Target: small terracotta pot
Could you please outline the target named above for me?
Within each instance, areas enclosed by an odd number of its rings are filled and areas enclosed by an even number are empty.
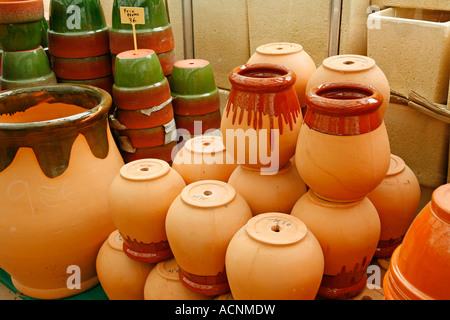
[[[171,205],[166,218],[166,229],[168,240],[175,258],[180,268],[180,278],[185,286],[197,293],[214,296],[228,292],[229,288],[225,268],[225,257],[228,244],[233,236],[252,216],[250,208],[241,195],[236,192],[234,188],[225,182],[214,180],[204,180],[187,185]]]
[[[260,170],[257,170],[243,166],[239,166],[231,175],[228,182],[231,185],[242,195],[249,205],[254,216],[260,214],[268,212],[277,212],[289,214],[295,204],[299,199],[307,190],[306,186],[294,166],[289,161],[285,166],[272,172],[265,172],[263,175]]]
[[[152,128],[163,125],[169,122],[174,119],[173,107],[170,99],[164,103],[158,106],[152,107],[147,109],[135,110],[125,110],[117,108],[116,109],[114,118],[125,128],[132,129],[145,129]]]
[[[331,82],[340,82],[347,81],[371,85],[377,89],[383,95],[383,102],[380,108],[381,117],[384,117],[390,100],[390,86],[388,80],[383,72],[376,64],[375,60],[367,56],[348,54],[343,54],[329,57],[324,60],[322,64],[311,76],[306,86],[306,92],[307,92],[321,84]]]
[[[187,184],[202,180],[219,180],[227,183],[229,178],[238,165],[234,163],[234,159],[227,154],[221,137],[217,136],[198,136],[187,141],[177,154],[173,161],[172,166],[183,178]]]
[[[380,218],[381,226],[381,230],[380,239],[375,253],[375,257],[380,258],[385,258],[390,257],[397,246],[402,242],[403,238],[415,217],[418,209],[421,194],[420,185],[417,178],[412,170],[405,164],[404,160],[397,156],[391,154],[391,160],[389,169],[383,181],[371,192],[367,196],[376,208]]]
[[[179,267],[175,259],[169,259],[158,263],[156,267],[150,273],[145,283],[144,294],[145,300],[211,300],[212,297],[205,295],[199,294],[185,287],[181,282],[179,276]]]
[[[296,76],[292,70],[285,66],[274,64],[257,63],[237,67],[230,74],[229,79],[232,85],[224,112],[222,116],[221,127],[222,134],[227,151],[233,155],[237,163],[256,168],[267,167],[278,168],[286,164],[295,152],[295,146],[302,121],[302,116],[299,103],[293,86],[296,80]],[[235,140],[244,142],[235,144]]]
[[[315,299],[322,279],[324,267],[324,256],[319,242],[300,219],[284,213],[264,213],[253,218],[233,236],[228,246],[226,254],[226,265],[228,280],[234,300],[311,300]]]
[[[181,133],[185,133],[191,135],[197,135],[206,133],[208,131],[212,131],[220,128],[222,116],[220,110],[216,111],[208,114],[195,116],[186,116],[174,115],[174,120],[175,118],[177,128]]]
[[[149,148],[136,148],[134,152],[132,152],[121,150],[122,157],[126,163],[142,159],[150,158],[159,159],[171,163],[175,154],[178,152],[177,141],[173,141],[161,146]]]
[[[325,258],[324,274],[318,294],[321,298],[334,299],[346,299],[355,296],[365,288],[367,279],[366,271],[375,252],[380,234],[380,220],[375,207],[367,198],[354,202],[332,202],[319,198],[311,189],[297,201],[290,213],[304,222],[306,226],[315,236],[321,245]]]
[[[311,76],[316,70],[316,66],[309,54],[304,51],[302,45],[294,43],[278,42],[280,43],[271,43],[262,45],[256,48],[256,50],[250,58],[247,63],[251,64],[256,63],[274,63],[284,65],[290,68],[296,75],[296,81],[294,86],[301,108],[306,108],[306,101],[305,97],[306,93],[306,84]]]
[[[159,60],[165,76],[167,77],[171,75],[173,70],[173,66],[176,61],[176,57],[175,50],[171,50],[171,51],[160,53],[157,54]]]
[[[112,71],[111,58],[110,54],[100,56],[78,59],[74,59],[51,57],[51,61],[52,69],[58,78],[66,79],[79,80],[97,79],[112,75]]]
[[[143,159],[128,163],[121,168],[120,173],[113,181],[108,192],[108,201],[113,221],[124,240],[123,248],[126,255],[135,260],[150,263],[154,263],[173,257],[170,249],[165,230],[165,221],[167,212],[172,202],[180,193],[185,186],[183,179],[176,171],[171,168],[167,162],[157,159]]]
[[[36,49],[25,51],[4,51],[2,57],[2,77],[0,78],[1,86],[4,90],[25,87],[36,85],[53,84],[57,83],[56,77],[53,71],[51,70],[48,58],[42,47]]]
[[[24,22],[35,21],[41,20],[44,16],[44,4],[42,0],[22,0],[18,1],[12,0],[5,0],[0,2],[0,24],[19,24]]]
[[[216,111],[220,109],[220,101],[219,92],[215,84],[214,75],[209,62],[202,59],[188,59],[177,61],[174,65],[170,83],[171,89],[171,93],[174,98],[173,104],[175,114],[185,116],[205,115]]]
[[[450,296],[450,275],[448,271],[450,267],[450,207],[448,202],[450,189],[450,184],[446,184],[439,187],[433,192],[431,201],[424,207],[413,221],[404,238],[402,244],[398,246],[392,255],[389,268],[383,280],[383,287],[386,300],[448,300]]]
[[[385,125],[379,111],[383,99],[380,92],[368,85],[345,82],[323,84],[309,91],[307,95],[307,111],[298,138],[295,159],[296,166],[304,182],[319,195],[323,198],[333,201],[356,201],[366,197],[368,193],[375,189],[384,178],[388,170],[390,162],[390,145]]]
[[[103,289],[110,300],[144,300],[144,291],[145,283],[151,270],[152,270],[155,264],[140,262],[129,258],[123,251],[123,240],[118,230],[111,233],[98,252],[96,263],[96,268],[99,281]]]
[[[69,83],[79,85],[84,85],[93,86],[102,89],[106,91],[111,95],[112,95],[112,89],[114,82],[113,76],[111,75],[109,76],[108,76],[96,79],[79,80],[75,80],[63,79],[57,78],[58,83]],[[112,107],[109,112],[112,113],[114,109]]]

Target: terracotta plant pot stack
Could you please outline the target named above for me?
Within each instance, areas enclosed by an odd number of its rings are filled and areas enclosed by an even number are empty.
[[[169,82],[163,73],[162,68],[155,52],[149,49],[137,49],[137,55],[135,50],[124,51],[116,56],[113,92],[115,110],[110,116],[110,123],[124,159],[126,163],[136,160],[147,158],[156,158],[171,163],[177,151],[177,134],[172,103],[172,99]]]
[[[381,225],[377,210],[368,198],[368,194],[376,188],[386,176],[390,165],[391,158],[389,141],[380,108],[383,102],[383,96],[375,87],[357,82],[332,82],[319,85],[311,89],[306,95],[307,109],[304,122],[299,134],[295,158],[295,164],[300,175],[309,188],[308,192],[299,199],[292,210],[291,214],[300,218],[318,239],[324,252],[325,262],[324,275],[318,296],[333,299],[351,298],[361,292],[366,286],[366,270],[375,253],[380,236]]]
[[[68,83],[89,85],[98,87],[105,90],[111,94],[113,82],[111,57],[109,49],[109,28],[106,22],[102,6],[100,0],[96,0],[83,2],[56,0],[51,0],[50,5],[50,23],[48,33],[48,46],[51,59],[52,68],[57,78],[59,83]]]
[[[0,48],[3,52],[0,56],[1,61],[0,66],[0,90],[12,89],[34,85],[52,84],[56,83],[55,73],[51,70],[48,58],[43,48],[46,46],[46,29],[47,23],[44,17],[44,5],[42,0],[25,0],[23,1],[4,1],[0,2]]]
[[[171,93],[174,99],[173,102],[176,125],[180,135],[188,139],[195,135],[199,135],[219,129],[221,120],[219,91],[215,84],[213,72],[209,62],[202,59],[187,59],[178,61],[174,64],[172,74],[170,78]]]
[[[172,28],[169,22],[164,0],[141,0],[137,1],[131,0],[114,0],[112,12],[112,25],[110,31],[110,49],[114,65],[116,56],[121,52],[134,49],[134,44],[133,33],[131,24],[121,24],[120,7],[141,7],[145,9],[145,24],[135,24],[137,49],[151,49],[157,54],[165,76],[171,76],[173,65],[175,61],[174,40]]]

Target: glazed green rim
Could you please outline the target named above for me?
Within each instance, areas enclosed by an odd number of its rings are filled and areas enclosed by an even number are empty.
[[[36,85],[51,84],[56,84],[57,80],[56,76],[53,71],[50,71],[50,73],[44,76],[34,78],[19,80],[11,80],[3,78],[3,76],[0,77],[0,84],[1,82],[3,88],[11,88],[11,89],[15,88],[32,86]]]
[[[176,94],[183,95],[195,95],[208,93],[213,92],[217,89],[212,69],[210,64],[209,64],[199,68],[181,68],[174,65],[172,71],[170,84],[171,86],[171,91]]]
[[[14,81],[27,80],[31,78],[38,78],[46,76],[52,73],[48,57],[43,48],[41,47],[34,50],[14,51],[4,51],[2,58],[2,71],[4,79]]]
[[[104,28],[93,30],[88,31],[72,32],[68,33],[58,32],[48,29],[48,31],[47,32],[52,34],[62,36],[69,37],[84,36],[88,36],[93,34],[98,33],[104,32],[109,30],[109,28],[108,26],[102,27]]]
[[[6,34],[6,37],[0,37],[0,48],[2,48],[6,51],[20,51],[33,49],[39,46],[43,41],[43,35],[44,33],[42,21],[40,20],[36,21],[28,22],[16,24],[0,24],[0,34]]]

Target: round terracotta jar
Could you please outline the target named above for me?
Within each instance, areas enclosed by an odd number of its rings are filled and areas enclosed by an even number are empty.
[[[312,74],[316,71],[316,66],[314,62],[307,52],[305,52],[302,45],[295,43],[280,42],[276,43],[271,43],[262,45],[256,48],[256,50],[250,58],[247,63],[251,64],[256,63],[274,63],[284,65],[290,68],[296,75],[296,81],[294,86],[301,108],[306,108],[306,103],[305,96],[307,83]]]
[[[145,300],[211,300],[212,297],[194,292],[183,285],[179,277],[179,267],[175,259],[170,259],[159,262],[148,276],[144,288],[144,296]]]
[[[383,287],[386,300],[450,300],[450,275],[448,271],[450,267],[450,184],[445,184],[434,190],[431,201],[424,207],[413,221],[402,242],[395,250],[391,258],[390,265],[383,281]]]
[[[279,212],[289,214],[297,201],[308,190],[296,169],[289,161],[285,166],[272,172],[265,172],[263,175],[260,170],[251,169],[244,166],[239,166],[231,175],[228,182],[231,185],[243,196],[251,208],[253,215],[256,215],[268,212]]]
[[[293,216],[282,213],[265,213],[254,217],[234,235],[228,246],[226,254],[226,266],[228,279],[233,298],[237,300],[314,300],[317,294],[322,279],[324,267],[324,258],[320,244],[315,237],[301,220]]]
[[[218,136],[207,136],[203,135],[191,139],[185,142],[184,146],[180,149],[173,161],[172,166],[183,178],[187,184],[202,180],[219,180],[227,183],[229,178],[237,166],[232,158],[227,153],[223,144],[222,138]]]
[[[123,240],[118,230],[111,233],[98,252],[96,263],[96,268],[99,281],[103,289],[110,300],[144,300],[144,286],[150,272],[155,265],[130,259],[123,251]]]
[[[367,196],[374,205],[379,215],[381,224],[381,230],[380,239],[375,253],[375,257],[380,258],[385,258],[390,257],[397,246],[402,242],[403,238],[412,222],[416,216],[420,200],[421,192],[419,182],[413,171],[405,164],[404,160],[395,155],[391,155],[391,160],[389,169],[383,181],[371,192]]]
[[[319,198],[311,189],[297,201],[292,210],[291,215],[296,217],[303,221],[308,229],[313,233],[321,245],[324,256],[324,275],[318,293],[319,297],[330,299],[345,299],[358,295],[366,286],[367,278],[366,271],[375,252],[380,234],[380,220],[375,207],[367,198],[354,202],[332,202]]]
[[[0,213],[0,267],[11,275],[14,286],[25,295],[40,299],[58,299],[82,293],[98,284],[95,264],[98,251],[105,240],[115,228],[110,216],[106,194],[112,181],[124,163],[108,127],[107,115],[111,104],[111,97],[104,91],[93,87],[57,84],[9,90],[0,93],[0,187],[0,202],[2,206]]]
[[[295,147],[303,118],[298,100],[293,86],[296,80],[296,76],[292,70],[283,65],[264,63],[258,63],[240,66],[234,69],[228,77],[232,85],[222,118],[221,127],[222,135],[226,149],[234,156],[236,163],[255,168],[265,168],[276,169],[286,164],[295,153]]]
[[[228,292],[229,289],[225,267],[225,257],[228,244],[233,236],[252,216],[250,208],[241,195],[231,186],[225,182],[214,180],[204,180],[187,185],[171,205],[166,218],[166,229],[168,240],[175,258],[180,268],[180,278],[185,286],[195,292],[211,296],[216,296]]]
[[[366,56],[350,54],[343,54],[326,58],[316,71],[311,76],[306,86],[306,92],[321,84],[331,82],[340,82],[347,81],[371,85],[379,91],[383,97],[383,102],[380,108],[381,117],[384,117],[388,107],[390,99],[390,86],[387,78],[381,69],[377,65],[374,59]]]
[[[108,201],[112,219],[123,238],[123,248],[126,255],[135,260],[150,263],[155,263],[172,257],[172,252],[166,237],[165,224],[166,214],[173,200],[178,196],[185,186],[183,179],[176,171],[171,168],[167,162],[157,159],[142,159],[127,163],[121,168],[119,173],[110,186],[108,194]]]
[[[307,95],[307,111],[298,138],[295,159],[296,166],[304,182],[319,195],[323,198],[333,201],[359,201],[379,185],[384,178],[389,168],[390,160],[390,147],[387,131],[379,110],[383,98],[380,92],[368,85],[344,82],[322,84],[309,91]]]

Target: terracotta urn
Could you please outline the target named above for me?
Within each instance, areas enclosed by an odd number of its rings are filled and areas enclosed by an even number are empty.
[[[312,233],[301,220],[294,216],[282,213],[271,213],[259,214],[254,217],[234,235],[228,246],[226,254],[226,266],[228,279],[233,298],[237,300],[315,300],[322,279],[324,267],[324,256],[319,242]]]
[[[247,63],[251,64],[256,63],[274,63],[284,65],[290,68],[296,75],[296,81],[294,86],[301,108],[306,108],[306,101],[305,97],[306,93],[306,86],[309,79],[316,70],[316,65],[308,53],[304,50],[302,45],[296,43],[282,42],[278,42],[276,43],[270,43],[259,46],[251,56]]]
[[[23,51],[35,49],[41,45],[43,28],[42,23],[42,18],[44,18],[44,5],[43,0],[22,0],[18,1],[10,0],[0,1],[0,49],[7,51]]]
[[[376,208],[380,218],[381,226],[381,230],[380,239],[375,253],[375,257],[380,258],[386,258],[390,257],[397,246],[401,243],[406,232],[416,216],[420,201],[421,194],[420,185],[416,176],[412,170],[406,165],[404,160],[397,156],[392,154],[389,170],[381,183],[371,192],[367,196]]]
[[[330,299],[347,299],[357,295],[366,287],[367,277],[366,272],[376,249],[380,235],[380,221],[376,209],[367,197],[355,202],[333,202],[322,199],[310,189],[297,202],[292,210],[291,215],[296,217],[303,221],[308,229],[315,235],[323,250],[325,264],[323,278],[318,293],[319,297]]]
[[[358,201],[365,197],[380,184],[389,169],[390,159],[390,148],[388,136],[383,119],[380,114],[379,108],[383,100],[381,93],[373,87],[368,85],[348,82],[324,83],[307,92],[307,111],[298,138],[295,159],[296,166],[304,182],[319,195],[323,198],[333,201]]]
[[[229,178],[237,166],[232,158],[228,154],[225,149],[221,136],[210,136],[202,135],[191,139],[185,142],[184,146],[179,150],[173,161],[172,166],[183,178],[187,184],[202,180],[219,180],[227,183]]]
[[[85,58],[99,56],[109,54],[109,28],[106,22],[101,2],[100,0],[82,1],[75,4],[71,1],[59,0],[50,0],[49,24],[48,39],[49,55],[61,58]]]
[[[106,77],[112,75],[112,66],[110,53],[104,55],[92,57],[75,59],[67,58],[51,57],[51,61],[52,69],[58,78],[72,80],[81,80],[96,79]]]
[[[286,164],[295,153],[295,147],[301,124],[303,119],[294,86],[297,77],[292,70],[283,65],[264,63],[242,65],[231,72],[229,79],[232,85],[222,118],[221,129],[226,149],[234,156],[236,162],[254,168],[268,168],[272,170],[281,167]]]
[[[431,200],[419,213],[412,223],[405,236],[402,243],[396,248],[391,258],[390,265],[382,282],[386,300],[450,300],[450,276],[448,271],[450,267],[450,208],[449,204],[450,184],[445,184],[435,189]]]
[[[112,182],[108,192],[108,202],[112,219],[123,238],[123,249],[126,255],[135,260],[150,263],[155,263],[172,257],[172,252],[168,242],[165,227],[166,214],[172,202],[181,192],[185,186],[185,183],[180,175],[170,167],[168,163],[159,159],[142,159],[129,162],[122,167],[119,173]]]
[[[179,277],[179,267],[175,259],[172,258],[159,262],[148,276],[144,288],[144,296],[145,300],[211,300],[212,297],[194,292],[183,285]]]
[[[48,58],[42,47],[39,47],[35,49],[26,51],[4,51],[2,57],[2,75],[0,79],[1,86],[3,90],[27,87],[35,85],[56,84],[57,80],[55,74],[52,70],[49,63]]]
[[[251,208],[253,215],[256,215],[268,212],[277,212],[289,214],[297,201],[308,189],[295,168],[290,161],[281,168],[276,170],[270,174],[266,173],[262,174],[260,170],[240,166],[236,168],[229,178],[228,183],[234,187],[245,199]]]
[[[233,236],[252,216],[250,208],[241,195],[230,185],[224,182],[216,180],[204,180],[188,184],[171,205],[166,218],[166,231],[169,243],[175,259],[178,263],[180,269],[179,276],[185,286],[195,292],[210,296],[216,296],[228,292],[229,288],[225,267],[225,257],[228,244]]]
[[[388,107],[390,99],[390,86],[387,78],[382,70],[377,65],[374,59],[366,56],[350,54],[343,54],[326,58],[313,74],[311,76],[306,86],[306,92],[321,84],[331,82],[338,82],[347,81],[371,85],[377,89],[383,95],[383,102],[380,108],[381,117],[384,117]]]
[[[91,87],[57,84],[4,91],[0,93],[0,186],[0,201],[2,208],[0,215],[0,266],[11,275],[14,286],[25,295],[40,299],[57,299],[82,293],[98,284],[95,264],[98,251],[107,237],[115,228],[110,216],[107,200],[107,192],[110,184],[124,163],[109,130],[107,116],[111,103],[111,97],[105,91]]]
[[[123,240],[118,230],[114,230],[104,243],[100,249],[97,256],[96,265],[97,274],[101,285],[106,294],[110,300],[144,300],[144,289],[147,278],[154,265],[149,263],[140,262],[130,258],[123,252]]]

